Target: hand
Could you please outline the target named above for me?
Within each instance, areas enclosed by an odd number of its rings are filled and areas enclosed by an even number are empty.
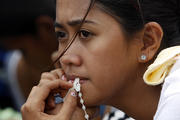
[[[88,107],[86,111],[87,111],[88,115],[90,116],[90,120],[92,119],[93,120],[101,120],[99,113],[99,107]],[[85,120],[84,115],[84,111],[81,109],[82,108],[77,106],[71,118],[71,120]],[[45,112],[51,115],[55,115],[62,109],[63,103],[56,105],[56,107],[55,108],[48,111]]]
[[[60,79],[63,74],[62,70],[61,69],[57,69],[48,73],[43,73],[41,77],[41,79],[39,85],[34,87],[31,92],[28,98],[26,103],[23,105],[22,110],[22,114],[23,120],[33,120],[31,119],[38,120],[64,120],[84,120],[84,113],[81,108],[76,105],[77,103],[76,97],[73,95],[75,95],[75,91],[70,90],[70,92],[68,92],[67,96],[63,104],[56,105],[55,106],[53,93],[60,92],[61,96],[65,96],[68,90],[68,89],[72,87],[72,83],[68,83],[67,80],[62,80]],[[95,107],[87,109],[87,111],[90,116],[94,116],[99,110],[98,107]],[[47,109],[46,110],[44,109],[50,107],[49,108],[48,112]]]
[[[77,94],[74,90],[70,90],[68,93],[63,105],[60,111],[55,115],[50,115],[44,112],[45,110],[45,104],[46,100],[50,93],[52,91],[56,89],[62,88],[63,89],[68,89],[72,87],[72,84],[65,81],[63,81],[52,75],[53,71],[52,73],[44,73],[41,78],[39,85],[34,87],[33,88],[25,104],[23,105],[21,109],[22,115],[23,120],[70,120],[72,115],[76,108],[77,104]]]
[[[60,96],[63,97],[67,94],[67,90],[61,90],[63,89],[59,90],[59,89],[55,91],[54,89],[54,92],[50,95],[49,96],[46,103],[46,113],[50,115],[54,115],[58,114],[58,112],[62,109],[63,103],[59,104],[55,104],[54,99],[54,95],[53,93],[60,93]],[[99,114],[99,107],[97,106],[93,107],[89,107],[87,108],[87,112],[91,119],[93,118],[93,120],[95,120],[96,118],[96,120],[100,119],[100,116],[98,116]],[[76,108],[75,112],[73,113],[72,118],[71,120],[84,120],[84,111],[82,109],[80,103]],[[52,71],[51,73],[55,76],[59,76],[59,77],[61,76],[60,72],[61,71],[57,69],[57,70]],[[48,76],[49,75],[45,75],[44,77]],[[67,81],[65,78],[64,81]],[[79,102],[79,99],[78,100]]]

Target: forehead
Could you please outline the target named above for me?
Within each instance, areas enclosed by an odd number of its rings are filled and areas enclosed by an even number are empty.
[[[84,16],[90,4],[90,0],[57,0],[56,13],[57,14],[56,17],[57,20],[61,20],[62,23],[65,20],[66,21],[70,19],[75,18],[75,19],[78,18],[78,19],[81,18],[81,20]],[[62,16],[64,17],[61,17]]]

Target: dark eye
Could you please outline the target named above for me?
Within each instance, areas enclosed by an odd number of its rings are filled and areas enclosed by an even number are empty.
[[[58,41],[62,41],[63,40],[68,39],[68,36],[66,32],[58,31],[57,33],[56,31],[56,36],[58,40]]]
[[[93,34],[86,30],[81,30],[79,33],[79,37],[83,39],[85,39],[91,36]]]

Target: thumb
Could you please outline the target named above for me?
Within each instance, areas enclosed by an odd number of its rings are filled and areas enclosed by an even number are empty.
[[[77,92],[73,89],[71,88],[67,94],[65,98],[64,103],[59,114],[58,113],[59,118],[63,118],[63,120],[70,120],[76,108],[77,104]]]

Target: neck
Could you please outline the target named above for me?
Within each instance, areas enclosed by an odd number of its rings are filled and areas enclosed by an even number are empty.
[[[139,78],[138,76],[137,79],[133,79],[133,81],[129,82],[128,87],[127,87],[120,91],[123,91],[123,94],[122,92],[116,92],[118,93],[122,93],[121,95],[115,97],[114,101],[110,102],[112,103],[111,105],[123,111],[130,116],[138,120],[152,120],[155,114],[159,100],[161,88],[161,86],[149,86],[145,84],[142,78],[143,74],[141,74]],[[142,73],[144,73],[143,71]]]

